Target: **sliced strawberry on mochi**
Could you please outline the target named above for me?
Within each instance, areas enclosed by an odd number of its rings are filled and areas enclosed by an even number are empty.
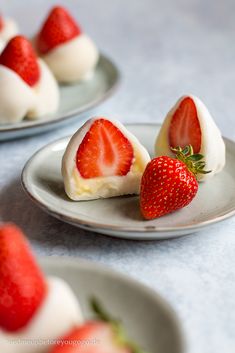
[[[3,29],[4,25],[4,21],[2,16],[0,14],[0,31]]]
[[[72,39],[81,34],[81,29],[73,18],[66,9],[60,6],[57,6],[52,9],[43,25],[41,30],[38,35],[37,40],[37,47],[40,53],[45,54],[51,50],[59,45],[64,43]]]
[[[42,303],[47,293],[47,285],[45,280],[43,274],[37,264],[34,257],[31,252],[28,244],[23,234],[19,228],[12,224],[6,224],[0,227],[0,328],[7,331],[12,332],[17,331],[25,327],[33,317]]]
[[[11,39],[3,51],[0,56],[0,64],[7,67],[15,72],[30,86],[34,86],[38,81],[40,77],[40,70],[36,54],[30,42],[23,36],[18,35]]]
[[[109,315],[104,311],[96,301],[92,303],[95,307],[96,314],[98,319],[94,321],[89,321],[82,325],[76,328],[66,336],[60,339],[61,344],[55,345],[49,353],[144,353],[144,351],[138,347],[135,343],[131,342],[126,336],[124,329],[120,321],[115,320],[109,317]]]
[[[78,170],[81,176],[86,179],[105,176],[124,176],[129,172],[134,158],[134,153],[132,145],[128,139],[124,135],[111,121],[102,118],[94,121],[79,147],[76,156],[76,162]]]
[[[176,110],[171,120],[169,131],[169,142],[170,146],[175,148],[179,146],[183,148],[190,144],[193,147],[194,153],[199,153],[201,147],[201,143],[202,135],[199,120],[198,118],[196,106],[192,98],[186,97],[180,102],[179,106]]]

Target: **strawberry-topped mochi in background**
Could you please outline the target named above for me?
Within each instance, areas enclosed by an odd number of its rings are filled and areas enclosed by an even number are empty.
[[[18,27],[15,21],[13,19],[3,16],[0,12],[0,52],[3,50],[7,42],[19,32]]]
[[[83,31],[79,25],[69,12],[63,7],[57,6],[52,9],[35,38],[35,46],[40,56],[43,58],[50,68],[59,82],[70,83],[89,78],[91,76],[98,61],[99,55],[97,48],[93,42]]]
[[[45,115],[53,113],[58,109],[59,101],[59,90],[58,85],[53,75],[47,66],[36,54],[30,42],[23,36],[19,35],[12,38],[5,47],[0,56],[0,89],[1,93],[0,98],[0,123],[5,124],[15,123],[20,121],[26,117],[30,119],[38,119]]]
[[[28,243],[21,230],[13,224],[0,225],[0,353],[47,353],[49,349],[49,340],[54,340],[66,334],[82,323],[82,317],[78,301],[68,284],[61,279],[54,277],[45,277],[31,251]],[[35,340],[35,344],[24,344],[22,340]],[[43,340],[43,344],[37,344],[37,340]]]
[[[198,175],[198,180],[201,181],[207,180],[222,170],[225,164],[225,145],[219,129],[213,119],[207,108],[201,100],[195,96],[191,95],[187,95],[180,98],[167,115],[162,125],[156,140],[155,147],[156,156],[173,156],[172,148],[180,147],[183,148],[188,145],[192,145],[194,153],[199,153],[204,156],[205,168],[212,172]]]
[[[150,160],[149,154],[134,135],[129,132],[120,122],[102,117],[95,117],[87,121],[73,136],[68,144],[62,160],[62,173],[66,192],[69,197],[74,200],[87,200],[131,194],[139,194],[140,188],[140,181],[146,166]]]

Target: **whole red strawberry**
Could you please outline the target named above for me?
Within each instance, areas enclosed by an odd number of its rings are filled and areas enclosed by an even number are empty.
[[[37,40],[37,47],[40,53],[45,54],[51,50],[59,45],[68,41],[81,34],[81,30],[77,23],[72,17],[67,10],[60,6],[57,6],[52,9],[43,25],[41,30],[38,35]]]
[[[85,322],[84,324],[74,329],[64,337],[57,341],[62,343],[54,346],[50,352],[51,353],[122,353],[145,353],[139,347],[128,339],[120,322],[109,317],[107,313],[103,311],[99,304],[95,301],[92,308],[96,310],[97,320]]]
[[[47,292],[47,286],[44,277],[31,252],[28,244],[21,230],[12,224],[7,224],[0,227],[0,328],[12,332],[19,330],[26,326],[32,318],[40,306]]]
[[[165,156],[154,158],[147,166],[141,181],[140,204],[141,212],[145,219],[153,219],[164,215],[187,206],[193,199],[196,195],[198,190],[198,183],[196,177],[197,173],[209,173],[203,170],[205,166],[202,155],[198,154],[193,154],[192,146],[186,146],[183,151],[180,147],[172,149],[176,154],[177,159],[172,158]]]
[[[38,81],[40,77],[40,70],[35,52],[30,42],[23,36],[18,35],[11,39],[3,51],[0,56],[0,64],[5,66],[17,73],[29,86],[34,86]]]

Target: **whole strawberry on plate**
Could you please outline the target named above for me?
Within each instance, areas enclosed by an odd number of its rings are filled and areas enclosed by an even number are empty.
[[[198,187],[197,175],[209,173],[209,171],[204,171],[205,163],[201,154],[194,154],[192,146],[188,145],[182,151],[182,147],[172,148],[177,158],[173,158],[166,156],[161,156],[153,159],[147,166],[141,180],[140,205],[141,212],[145,219],[153,219],[164,215],[185,207],[193,200],[197,193]]]
[[[92,309],[96,316],[94,320],[85,322],[84,324],[74,329],[64,337],[61,338],[52,348],[51,353],[146,353],[134,343],[128,339],[120,321],[112,318],[109,315],[100,305],[96,299],[92,299],[91,304]]]

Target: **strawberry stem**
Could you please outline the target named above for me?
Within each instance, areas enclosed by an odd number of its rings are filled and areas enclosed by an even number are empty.
[[[122,324],[121,321],[113,318],[108,314],[97,300],[96,298],[92,298],[90,302],[90,303],[92,310],[97,318],[102,321],[109,323],[112,327],[115,335],[117,344],[122,347],[125,347],[130,349],[131,353],[147,353],[141,349],[134,343],[128,339]]]
[[[179,146],[175,148],[171,147],[171,149],[175,155],[178,160],[182,161],[193,174],[194,174],[196,178],[198,174],[207,174],[211,172],[212,171],[208,171],[204,170],[206,163],[203,159],[205,157],[201,154],[194,154],[193,148],[192,145],[188,145],[183,149]]]
[[[90,302],[90,303],[92,310],[97,317],[102,321],[109,322],[113,322],[114,320],[110,316],[104,309],[101,305],[100,302],[98,302],[96,298],[92,298]]]

